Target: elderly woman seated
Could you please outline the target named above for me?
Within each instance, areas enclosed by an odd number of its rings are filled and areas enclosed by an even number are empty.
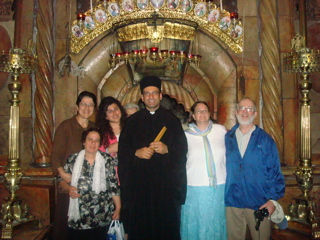
[[[84,149],[77,153],[71,155],[63,169],[68,173],[72,174],[71,183],[70,185],[60,177],[60,186],[69,193],[70,201],[68,215],[68,239],[75,239],[79,240],[84,239],[92,239],[96,240],[101,239],[105,240],[107,235],[107,227],[110,223],[112,219],[119,219],[121,206],[120,201],[120,192],[114,168],[112,164],[112,158],[109,154],[98,151],[102,140],[101,132],[96,128],[90,128],[82,133],[82,141]]]

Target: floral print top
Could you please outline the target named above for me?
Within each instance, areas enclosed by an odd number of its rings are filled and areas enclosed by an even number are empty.
[[[112,196],[119,196],[120,192],[114,167],[114,159],[110,155],[106,153],[100,152],[105,160],[105,170],[107,191],[96,194],[92,189],[94,163],[91,167],[86,158],[84,161],[77,187],[81,196],[79,199],[80,219],[75,222],[74,220],[68,222],[68,227],[75,229],[90,229],[98,227],[102,227],[107,225],[111,223],[112,218],[111,218],[115,208],[113,201]],[[79,153],[76,153],[71,155],[68,159],[64,168],[65,172],[72,174],[75,161]],[[59,177],[59,182],[63,179]]]

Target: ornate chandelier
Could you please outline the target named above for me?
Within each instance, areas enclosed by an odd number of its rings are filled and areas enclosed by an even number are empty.
[[[168,59],[168,56],[172,62],[176,61],[180,61],[180,65],[186,62],[189,63],[195,63],[197,67],[199,67],[202,56],[200,55],[191,54],[191,53],[187,54],[186,51],[168,50],[160,50],[160,53],[158,47],[151,47],[149,56],[152,61],[153,61],[154,65],[156,61],[163,61]],[[110,55],[110,65],[113,69],[115,67],[117,63],[124,61],[127,65],[129,61],[131,61],[136,64],[139,59],[140,59],[145,62],[148,56],[148,49],[142,49],[140,50],[132,50],[132,52],[125,51],[121,53],[114,53]]]
[[[132,50],[122,51],[124,52],[118,51],[110,55],[110,65],[113,69],[120,62],[135,64],[141,62],[145,64],[147,60],[151,60],[153,64],[170,64],[178,61],[179,64],[192,63],[199,67],[202,55],[190,53],[184,50],[175,50],[177,46],[171,47],[171,50],[167,49],[160,49],[159,44],[164,38],[170,39],[171,38],[173,42],[180,40],[190,41],[190,39],[194,39],[195,32],[195,28],[191,26],[185,26],[181,24],[167,22],[161,26],[157,26],[154,20],[154,26],[149,26],[145,23],[141,23],[127,26],[117,30],[117,40],[120,42],[126,42],[136,40],[141,40],[146,45],[137,50],[136,46],[131,46]],[[146,39],[150,39],[150,47],[147,47]],[[186,49],[186,46],[180,46],[180,48]],[[137,34],[134,37],[131,33],[133,32]]]

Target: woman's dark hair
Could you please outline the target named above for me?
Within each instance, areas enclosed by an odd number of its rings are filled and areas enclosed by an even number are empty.
[[[76,102],[76,105],[79,106],[79,104],[82,100],[84,97],[88,97],[92,99],[94,103],[94,104],[96,108],[97,102],[95,94],[92,93],[87,91],[84,91],[82,92],[78,95]]]
[[[102,134],[100,130],[101,129],[99,129],[95,127],[90,127],[92,128],[89,128],[82,133],[81,142],[84,143],[88,134],[91,132],[97,132],[99,134],[100,138],[100,146],[102,143]]]
[[[98,109],[98,111],[96,119],[96,125],[100,130],[103,134],[103,138],[102,143],[105,148],[109,147],[110,143],[109,142],[109,138],[111,139],[115,139],[116,137],[109,122],[110,121],[106,119],[106,110],[107,112],[109,106],[113,104],[116,104],[119,108],[121,112],[120,127],[121,131],[124,127],[126,122],[127,114],[125,110],[121,104],[118,100],[114,98],[109,96],[102,99]]]
[[[205,101],[198,101],[196,102],[192,105],[192,106],[190,110],[191,110],[188,121],[188,124],[193,123],[197,124],[196,123],[196,122],[193,117],[192,115],[195,114],[195,108],[196,108],[198,104],[204,104],[208,109],[210,113],[210,109],[208,105]],[[217,121],[212,118],[210,114],[210,119],[213,123],[217,123]]]

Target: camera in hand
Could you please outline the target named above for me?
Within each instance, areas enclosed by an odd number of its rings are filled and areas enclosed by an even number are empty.
[[[259,230],[259,229],[261,221],[263,221],[265,216],[266,218],[269,214],[268,210],[267,208],[263,208],[263,209],[254,211],[254,215],[256,220],[256,224],[255,228],[258,232]]]

